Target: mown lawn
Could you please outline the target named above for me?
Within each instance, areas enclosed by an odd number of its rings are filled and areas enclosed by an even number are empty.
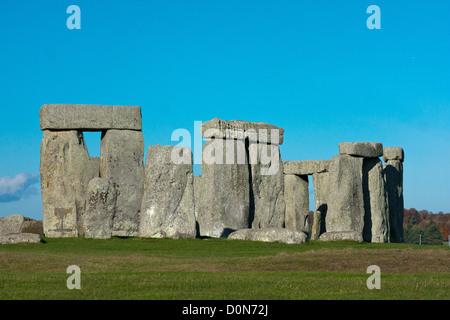
[[[249,299],[253,300],[270,299],[450,299],[450,252],[448,246],[425,246],[398,244],[360,244],[347,241],[327,243],[315,241],[300,245],[292,245],[220,239],[193,239],[175,240],[167,239],[115,238],[107,240],[78,239],[45,239],[46,243],[36,244],[6,245],[0,246],[0,299],[195,299]],[[65,272],[69,265],[78,265],[81,270],[81,290],[69,290],[65,284],[69,275]],[[369,275],[366,271],[369,265],[378,265],[381,271],[381,290],[369,290],[365,284]]]

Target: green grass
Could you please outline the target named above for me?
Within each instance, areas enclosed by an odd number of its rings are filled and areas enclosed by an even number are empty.
[[[181,240],[140,238],[97,240],[77,238],[73,239],[45,239],[46,243],[36,244],[0,245],[0,299],[228,299],[431,299],[450,300],[450,252],[448,246],[425,246],[398,244],[360,244],[348,241],[334,242],[322,242],[314,241],[300,245],[292,245],[220,239],[187,239]],[[377,264],[381,270],[381,290],[370,290],[366,288],[367,266]],[[66,268],[73,264],[81,267],[81,290],[69,290],[66,286],[67,275]]]

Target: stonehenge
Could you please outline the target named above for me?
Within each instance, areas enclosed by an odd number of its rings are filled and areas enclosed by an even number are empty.
[[[43,226],[42,221],[40,221],[25,217],[19,214],[13,214],[0,219],[0,244],[32,243],[37,243],[41,242],[41,238],[43,235]]]
[[[187,147],[155,145],[148,146],[146,158],[144,163],[144,141],[140,106],[77,105],[47,104],[40,108],[40,127],[43,132],[41,147],[40,169],[43,210],[43,232],[46,237],[79,237],[106,239],[113,237],[178,238],[207,237],[290,243],[302,243],[309,240],[331,241],[348,239],[360,242],[403,242],[403,169],[404,153],[401,147],[385,147],[379,142],[343,142],[339,144],[339,154],[330,159],[318,160],[283,161],[280,147],[284,140],[284,129],[270,124],[237,120],[227,121],[216,118],[202,123],[200,132],[204,140],[201,161],[201,175],[194,176],[192,151]],[[84,131],[101,131],[101,146],[100,157],[90,157],[83,136]],[[310,204],[309,175],[312,179],[315,202]]]

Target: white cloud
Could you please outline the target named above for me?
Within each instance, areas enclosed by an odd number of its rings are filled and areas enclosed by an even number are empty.
[[[0,202],[8,202],[17,201],[24,197],[28,197],[32,195],[37,194],[37,189],[33,186],[39,182],[39,174],[20,173],[13,177],[6,176],[0,178]]]

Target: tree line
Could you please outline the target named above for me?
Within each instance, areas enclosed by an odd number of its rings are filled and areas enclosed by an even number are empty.
[[[450,234],[450,214],[441,212],[437,213],[429,212],[426,210],[417,211],[414,207],[410,209],[404,209],[404,219],[403,223],[404,229],[404,238],[406,243],[429,245],[442,245],[444,241],[447,241]]]

